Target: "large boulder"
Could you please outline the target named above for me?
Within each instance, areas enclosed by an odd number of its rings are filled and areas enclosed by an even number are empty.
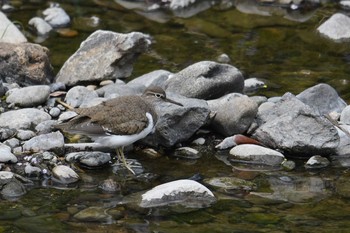
[[[52,67],[50,63],[49,56],[49,50],[45,47],[43,47],[37,44],[28,43],[14,44],[8,43],[4,43],[0,42],[0,79],[8,83],[17,83],[22,86],[27,86],[35,84],[49,84],[52,80],[54,76]]]
[[[258,127],[253,133],[253,137],[267,146],[272,148],[279,149],[293,155],[300,155],[310,157],[315,154],[324,155],[334,154],[339,143],[340,139],[336,129],[330,121],[316,113],[308,106],[303,103],[293,95],[288,93],[282,97],[280,101],[275,103],[272,107],[267,108],[263,111],[258,111],[256,124],[257,123]]]
[[[299,99],[304,103],[311,107],[317,113],[321,115],[326,114],[333,112],[341,113],[343,109],[347,106],[346,102],[339,96],[335,89],[327,84],[323,83],[316,85],[305,90],[296,96]]]
[[[133,64],[138,56],[142,53],[146,51],[151,43],[149,36],[139,32],[134,32],[126,34],[117,33],[109,31],[98,30],[89,36],[86,40],[81,43],[80,47],[65,63],[59,72],[56,77],[56,82],[62,82],[69,86],[72,86],[80,82],[95,81],[110,79],[124,78],[131,75],[133,68]]]
[[[187,140],[202,126],[207,123],[209,116],[210,110],[206,101],[192,98],[186,98],[182,96],[173,94],[167,92],[167,96],[174,100],[184,105],[182,106],[173,104],[162,101],[156,104],[156,111],[158,115],[158,121],[156,125],[155,132],[149,135],[144,139],[142,141],[150,145],[155,146],[161,145],[167,147],[173,146],[177,143],[182,142]]]
[[[253,121],[257,113],[258,109],[258,104],[247,96],[235,93],[224,96],[218,99],[208,101],[209,106],[211,111],[215,112],[215,116],[211,123],[214,130],[221,134],[225,136],[229,136],[234,134],[238,134],[245,133]]]
[[[236,92],[238,93],[242,93],[244,88],[244,79],[242,73],[236,68],[227,64],[222,64],[210,61],[203,61],[194,64],[173,75],[173,76],[166,81],[166,90],[172,92],[191,98],[207,99],[206,100],[218,98],[228,93]]]

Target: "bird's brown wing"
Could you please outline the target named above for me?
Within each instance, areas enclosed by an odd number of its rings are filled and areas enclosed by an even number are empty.
[[[90,123],[96,124],[100,126],[106,131],[111,134],[124,135],[129,135],[138,133],[142,131],[148,124],[148,120],[145,113],[148,112],[153,112],[150,106],[138,96],[129,96],[127,97],[121,97],[113,99],[108,100],[99,105],[93,107],[77,109],[77,113],[82,116],[90,118]]]

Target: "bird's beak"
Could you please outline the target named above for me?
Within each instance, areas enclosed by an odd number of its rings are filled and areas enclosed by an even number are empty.
[[[170,99],[167,98],[163,99],[167,102],[178,105],[183,107],[184,106],[180,103]]]

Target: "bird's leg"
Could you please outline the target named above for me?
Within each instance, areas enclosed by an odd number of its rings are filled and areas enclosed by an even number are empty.
[[[135,175],[135,173],[127,163],[125,159],[125,157],[123,151],[123,147],[119,147],[116,149],[116,153],[118,157],[118,160],[123,162],[124,166],[133,174]]]

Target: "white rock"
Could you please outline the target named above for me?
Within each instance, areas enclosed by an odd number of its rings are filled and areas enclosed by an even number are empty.
[[[63,148],[64,146],[64,137],[61,132],[56,131],[58,132],[53,132],[48,134],[44,134],[34,137],[28,141],[25,142],[23,146],[23,150],[26,151],[36,151],[34,152],[41,151],[45,151],[56,148]]]
[[[79,175],[73,170],[69,167],[64,165],[58,165],[52,169],[52,172],[54,176],[57,180],[58,181],[64,184],[68,184],[76,182],[79,180]]]
[[[31,108],[23,108],[25,109],[14,110],[5,112],[1,114],[0,115],[0,127],[6,127],[18,129],[28,129],[38,124],[43,121],[50,120],[51,116],[43,111],[37,109]]]
[[[33,26],[36,30],[37,34],[42,36],[45,35],[46,35],[53,29],[51,25],[49,24],[43,19],[39,17],[35,17],[31,19],[30,19],[28,23],[29,25]]]
[[[318,32],[325,36],[329,38],[337,41],[346,39],[350,39],[350,17],[340,13],[337,13],[333,15],[326,21],[320,26],[317,28]]]
[[[7,171],[0,171],[0,180],[2,184],[7,182],[11,180],[14,176],[14,173]]]
[[[0,33],[1,37],[0,38],[0,42],[13,43],[22,43],[27,42],[27,39],[25,37],[15,25],[7,18],[5,14],[3,14],[0,10]]]
[[[243,144],[235,147],[230,150],[230,159],[235,160],[241,160],[243,161],[259,163],[272,166],[276,166],[281,165],[281,164],[285,159],[284,155],[277,151],[271,149],[256,145],[248,144]]]
[[[70,18],[66,12],[62,8],[54,6],[54,7],[47,8],[47,9],[43,11],[43,15],[45,16],[45,21],[49,23],[52,27],[58,27],[67,26],[70,22]]]
[[[191,195],[194,198],[202,196],[206,196],[211,198],[215,198],[213,193],[207,188],[201,184],[195,181],[191,180],[179,180],[170,182],[157,186],[143,194],[140,206],[143,207],[161,206],[166,205],[173,203],[180,203],[179,197],[180,195],[184,199],[190,198]],[[181,200],[184,201],[186,200]]]
[[[11,162],[12,163],[16,163],[18,161],[16,156],[15,155],[11,153],[11,149],[10,147],[5,145],[1,143],[0,144],[0,162],[3,163]]]

